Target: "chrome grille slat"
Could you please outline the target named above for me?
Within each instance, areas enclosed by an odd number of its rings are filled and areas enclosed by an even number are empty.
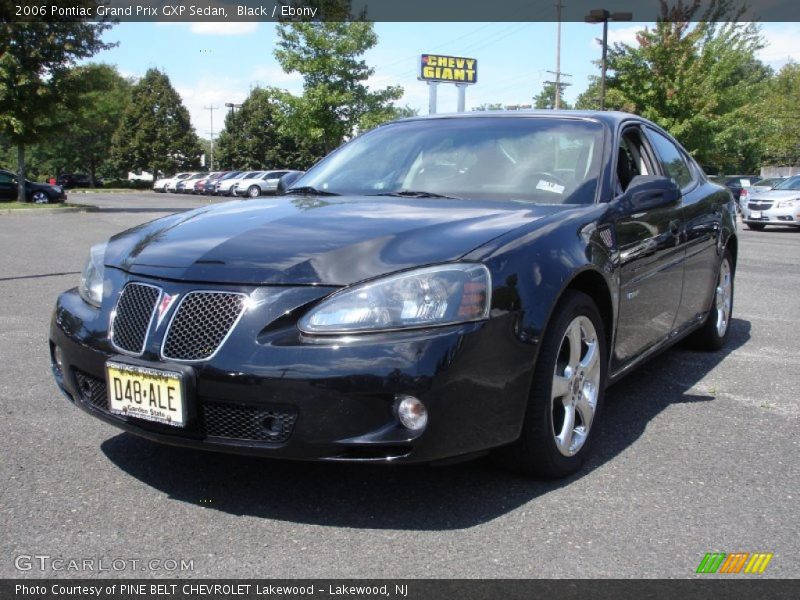
[[[167,359],[183,361],[193,361],[204,360],[213,356],[228,336],[244,311],[246,295],[241,293],[214,291],[191,291],[182,299],[171,320],[162,345],[162,356]]]
[[[139,355],[143,354],[149,328],[159,299],[161,295],[161,289],[155,286],[134,282],[125,286],[118,300],[111,326],[110,337],[112,343],[117,349],[130,354]]]

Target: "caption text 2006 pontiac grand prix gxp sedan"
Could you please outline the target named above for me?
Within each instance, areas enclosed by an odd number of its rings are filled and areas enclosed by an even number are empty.
[[[550,112],[476,114],[414,118],[380,126],[344,145],[313,167],[284,196],[226,203],[162,218],[119,234],[92,249],[79,286],[59,296],[49,335],[55,381],[73,402],[93,416],[151,440],[184,446],[286,458],[348,461],[433,462],[494,451],[507,465],[543,477],[562,477],[578,470],[587,457],[607,386],[662,349],[691,334],[698,346],[720,349],[729,334],[737,244],[733,199],[727,190],[710,182],[687,152],[660,128],[631,114]]]

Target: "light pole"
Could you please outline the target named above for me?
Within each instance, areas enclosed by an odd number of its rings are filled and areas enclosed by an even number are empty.
[[[606,81],[607,59],[607,33],[609,21],[632,21],[632,12],[616,12],[612,13],[605,9],[593,9],[584,18],[585,22],[593,24],[603,22],[601,76],[601,87],[600,110],[605,110],[605,95]]]
[[[229,113],[234,113],[236,109],[241,108],[242,104],[238,104],[229,102],[226,102],[224,106],[230,109]]]

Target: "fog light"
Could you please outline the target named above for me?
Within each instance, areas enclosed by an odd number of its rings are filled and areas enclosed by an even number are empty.
[[[403,426],[413,431],[420,431],[426,426],[428,418],[427,410],[423,403],[414,397],[406,396],[400,396],[401,399],[398,405],[397,411],[398,417]]]
[[[54,346],[53,353],[53,366],[55,371],[58,376],[63,376],[63,354],[61,348],[57,346]]]

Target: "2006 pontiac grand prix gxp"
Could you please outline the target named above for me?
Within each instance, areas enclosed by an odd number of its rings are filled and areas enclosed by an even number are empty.
[[[662,349],[691,334],[698,346],[720,349],[729,333],[737,249],[733,199],[726,189],[711,183],[688,153],[660,128],[636,116],[618,113],[516,112],[414,118],[383,125],[345,144],[311,169],[283,196],[209,206],[145,223],[92,248],[79,286],[59,296],[49,335],[55,381],[73,402],[93,416],[151,440],[184,446],[285,458],[348,461],[433,462],[495,450],[509,465],[543,477],[560,477],[577,471],[587,457],[607,386]]]

